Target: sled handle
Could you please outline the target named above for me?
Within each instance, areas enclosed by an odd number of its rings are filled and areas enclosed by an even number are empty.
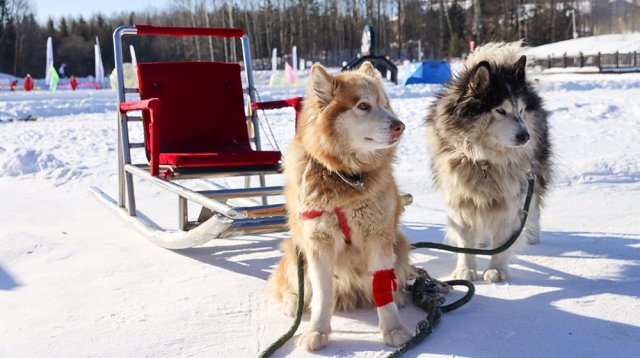
[[[188,27],[153,26],[151,25],[134,25],[138,35],[156,35],[179,36],[212,36],[224,38],[242,38],[245,34],[245,30],[238,28],[218,28]]]

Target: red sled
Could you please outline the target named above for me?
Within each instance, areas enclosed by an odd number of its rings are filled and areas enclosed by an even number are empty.
[[[282,231],[287,229],[284,204],[268,204],[268,196],[282,195],[282,186],[266,186],[265,175],[281,173],[281,152],[261,150],[257,110],[293,107],[298,111],[301,105],[301,98],[259,103],[255,101],[255,93],[248,37],[242,29],[228,28],[157,27],[148,25],[120,26],[114,33],[114,49],[118,91],[118,197],[114,200],[98,188],[91,188],[97,197],[116,208],[124,217],[144,233],[145,237],[159,246],[171,249],[181,249],[200,245],[215,238]],[[243,86],[241,66],[237,63],[213,62],[167,62],[139,63],[137,67],[139,88],[126,88],[123,73],[123,35],[205,36],[242,39],[245,82]],[[178,195],[178,228],[171,230],[159,225],[137,210],[134,187],[134,176]],[[186,180],[239,175],[246,178],[244,188],[195,191],[186,185]],[[145,142],[130,142],[130,123],[141,124]],[[132,153],[134,149],[144,150],[147,163],[132,163]],[[188,211],[188,201],[203,207],[197,218],[191,218]],[[252,205],[230,205],[230,199],[259,198],[251,201]],[[258,177],[258,186],[250,187],[251,177]]]

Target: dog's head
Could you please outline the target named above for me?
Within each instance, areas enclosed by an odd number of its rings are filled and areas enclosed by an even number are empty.
[[[515,63],[498,65],[483,61],[479,62],[469,70],[462,74],[458,83],[458,93],[461,93],[454,110],[457,118],[464,123],[458,123],[469,129],[473,129],[472,133],[490,139],[495,144],[507,147],[519,147],[527,144],[530,137],[529,129],[525,120],[528,102],[530,102],[531,93],[525,78],[526,56],[521,56]]]
[[[317,63],[311,69],[303,109],[298,128],[305,147],[310,153],[319,159],[327,159],[331,162],[337,160],[344,162],[350,172],[359,171],[364,166],[371,164],[387,152],[392,152],[401,137],[405,127],[392,111],[380,74],[370,63],[366,62],[356,71],[346,72],[333,76]],[[329,163],[325,163],[337,170],[345,170],[345,167],[339,169]]]

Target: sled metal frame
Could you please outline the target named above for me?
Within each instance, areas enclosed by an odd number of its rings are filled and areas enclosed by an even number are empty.
[[[139,89],[125,87],[123,71],[123,62],[122,39],[124,35],[210,36],[220,37],[241,38],[246,85],[243,90],[246,94],[245,109],[250,143],[259,151],[261,147],[257,109],[261,103],[255,103],[255,91],[252,73],[251,57],[248,37],[242,29],[217,28],[157,27],[145,25],[119,26],[113,34],[115,63],[118,88],[118,149],[118,196],[115,201],[98,188],[92,187],[91,191],[99,200],[113,207],[152,242],[167,249],[182,249],[200,245],[216,238],[253,234],[262,234],[283,231],[288,229],[284,204],[268,205],[267,196],[282,195],[283,190],[282,186],[266,187],[265,175],[281,173],[280,165],[267,165],[215,168],[177,168],[166,166],[160,166],[161,170],[172,169],[173,174],[164,177],[151,175],[150,164],[132,164],[131,149],[139,148],[144,149],[146,143],[132,143],[129,138],[129,123],[134,122],[142,123],[142,116],[131,116],[125,111],[120,110],[120,104],[127,102],[127,94],[139,94]],[[164,229],[136,209],[133,175],[178,195],[178,230]],[[245,188],[235,189],[194,191],[170,180],[215,177],[245,176]],[[251,206],[232,206],[223,201],[227,199],[261,197],[261,204]],[[188,221],[188,200],[204,207],[197,221]],[[250,188],[250,176],[259,176],[259,187]],[[277,106],[267,106],[266,108],[279,108],[287,105],[280,102]]]

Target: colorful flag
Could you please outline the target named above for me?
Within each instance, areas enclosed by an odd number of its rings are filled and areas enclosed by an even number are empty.
[[[277,49],[275,48],[273,48],[272,53],[272,72],[275,72],[277,69]]]
[[[50,85],[49,83],[50,89],[51,91],[55,91],[57,89],[57,85],[59,81],[59,76],[57,72],[53,66],[51,66],[50,69]]]
[[[298,71],[298,67],[297,50],[297,46],[293,46],[292,49],[292,63],[293,71],[296,72]]]
[[[294,71],[292,66],[287,62],[285,64],[285,83],[291,86],[293,86],[297,84],[297,78]]]
[[[54,58],[53,60],[53,55],[52,38],[48,37],[47,41],[46,64],[46,72],[45,83],[50,86],[51,78],[51,71],[53,68]]]
[[[104,69],[101,57],[101,53],[98,39],[96,36],[96,42],[94,46],[95,62],[95,81],[96,81],[95,85],[96,89],[97,89],[101,88],[102,84],[104,81]]]
[[[137,59],[134,47],[132,45],[129,46],[131,58],[131,64],[135,67],[137,68]]]

